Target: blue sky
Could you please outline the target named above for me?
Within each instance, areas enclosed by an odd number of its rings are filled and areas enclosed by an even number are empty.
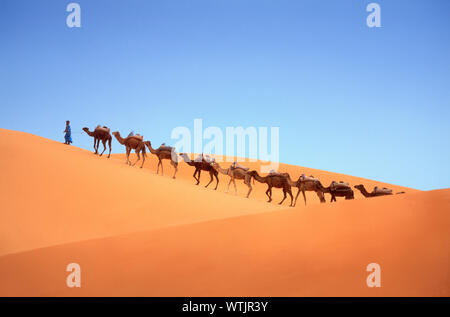
[[[80,132],[83,126],[93,127],[100,123],[125,133],[131,130],[143,134],[155,144],[176,142],[170,139],[172,129],[178,126],[192,127],[194,118],[202,118],[204,126],[280,127],[280,160],[287,163],[344,173],[426,190],[450,187],[450,86],[450,0],[375,1],[381,5],[381,28],[367,28],[365,7],[372,1],[346,0],[341,1],[261,0],[173,0],[120,1],[80,0],[82,28],[66,27],[66,7],[71,1],[41,1],[1,0],[0,5],[0,127],[33,133],[62,142],[65,120],[71,119],[74,145],[92,149],[92,139]],[[124,149],[114,141],[115,153]]]

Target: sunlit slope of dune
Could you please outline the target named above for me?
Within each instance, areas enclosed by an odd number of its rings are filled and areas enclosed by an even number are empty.
[[[143,169],[127,166],[123,154],[112,155],[111,159],[96,156],[91,152],[23,132],[0,129],[0,148],[4,154],[0,157],[2,210],[0,214],[0,254],[12,253],[57,244],[173,225],[274,210],[282,197],[281,189],[273,189],[274,203],[266,204],[266,185],[256,182],[249,200],[244,198],[248,190],[242,181],[237,181],[238,194],[235,198],[233,185],[229,194],[225,194],[229,178],[220,174],[218,191],[213,191],[215,181],[205,190],[204,185],[210,180],[207,172],[202,173],[201,186],[194,186],[193,168],[180,161],[177,180],[170,179],[174,169],[164,160],[165,177],[155,175],[157,158],[149,153]],[[280,171],[290,173],[295,180],[302,173],[319,177],[325,186],[333,180],[341,180],[356,184],[363,183],[369,188],[386,185],[397,191],[416,192],[416,190],[385,184],[350,176],[289,165],[280,163]],[[308,204],[316,204],[320,201],[314,193],[307,193]],[[259,169],[261,162],[244,162],[252,168]],[[113,150],[124,149],[113,139]],[[296,209],[304,208],[302,199]],[[231,163],[225,161],[221,166],[226,167]],[[355,198],[362,198],[358,191]],[[132,154],[132,161],[137,157]],[[289,205],[289,198],[284,204]]]
[[[0,255],[74,241],[103,237],[124,233],[146,230],[173,225],[274,210],[279,207],[276,205],[229,195],[185,182],[158,176],[149,168],[142,169],[125,165],[122,160],[95,156],[91,152],[25,133],[0,129],[0,147],[2,154],[0,158],[0,195],[1,199],[0,224]],[[148,162],[148,167],[156,165],[153,155]]]
[[[448,249],[450,240],[450,189],[434,191],[341,202],[332,206],[317,204],[306,207],[302,212],[292,209],[216,220],[57,246],[0,257],[0,295],[89,296],[321,296],[450,296],[450,254]],[[82,284],[80,289],[68,288],[65,281],[68,274],[65,270],[67,263],[80,263]],[[381,268],[381,288],[369,288],[366,283],[368,263],[378,263]]]

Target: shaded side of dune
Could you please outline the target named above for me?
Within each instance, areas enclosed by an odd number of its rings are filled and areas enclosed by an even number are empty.
[[[332,206],[322,205],[309,206],[301,212],[291,209],[206,222],[70,244],[0,257],[0,295],[89,296],[450,296],[450,255],[448,251],[450,231],[450,189],[419,193],[341,202]],[[82,271],[82,286],[79,290],[66,288],[66,265],[72,262],[80,263]],[[368,288],[366,266],[370,263],[378,263],[381,267],[381,288]]]

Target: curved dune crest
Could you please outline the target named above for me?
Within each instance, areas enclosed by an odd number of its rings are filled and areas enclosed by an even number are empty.
[[[426,192],[335,173],[282,164],[279,169],[297,179],[301,173],[318,177],[326,187],[333,180],[348,182],[353,185],[363,183],[366,187],[385,186],[408,194],[365,199],[357,190],[353,202],[337,198],[339,202],[322,204],[314,193],[307,193],[307,207],[299,200],[295,209],[266,203],[265,185],[256,183],[249,199],[245,198],[248,188],[241,181],[237,182],[239,195],[224,193],[229,179],[221,174],[218,190],[204,189],[209,177],[204,174],[199,187],[194,185],[193,169],[180,162],[176,181],[169,168],[165,177],[156,175],[157,158],[150,154],[143,169],[125,165],[125,156],[120,154],[100,158],[91,152],[25,133],[0,129],[0,149],[9,153],[0,157],[1,172],[0,255],[0,296],[450,296],[450,256],[448,249],[450,234],[450,189]],[[79,263],[82,269],[82,287],[71,289],[66,286],[66,265],[73,262]],[[381,288],[368,288],[366,284],[366,266],[373,262],[381,265]],[[282,199],[281,191],[274,190],[274,203]],[[254,169],[259,163],[244,163]]]

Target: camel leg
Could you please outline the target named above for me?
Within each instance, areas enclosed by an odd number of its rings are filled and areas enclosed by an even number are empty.
[[[227,187],[226,193],[230,192],[229,191],[229,188],[232,181],[233,180],[231,176]]]
[[[299,185],[301,186],[298,186],[298,190],[296,195],[294,203],[294,208],[296,205],[297,199],[299,195],[300,191],[302,191],[304,199],[305,204],[306,206],[306,198],[305,191],[303,185]]]
[[[214,174],[214,175],[216,179],[216,185],[215,190],[217,190],[218,184],[219,183],[218,174]]]
[[[201,169],[198,169],[197,178],[197,182],[198,180],[197,185],[199,185],[201,177]]]
[[[96,139],[94,136],[94,146],[93,144],[94,150],[94,154],[97,154],[96,143]]]
[[[170,160],[172,166],[174,166],[175,171],[173,177],[174,180],[176,178],[176,174],[178,169],[177,167],[178,163],[176,163],[171,160],[171,162]]]
[[[104,149],[100,155],[101,156],[102,156],[106,149],[106,140],[102,139],[102,143],[104,147]]]
[[[196,181],[197,181],[196,175],[197,173],[197,169],[195,169],[193,176]],[[198,186],[198,183],[197,184]]]
[[[286,190],[283,190],[284,197],[283,198],[279,204],[280,206],[286,198],[287,197]]]
[[[127,157],[126,163],[127,165],[131,165],[131,163],[129,159],[129,154],[130,156],[131,149],[127,147],[126,150],[126,159]]]
[[[246,198],[249,198],[249,196],[252,191],[252,187],[250,183],[246,185],[249,187],[249,188]]]
[[[235,191],[235,195],[237,195],[237,188],[234,176],[233,178],[233,182]]]
[[[288,194],[289,194],[291,198],[291,202],[290,207],[294,207],[293,202],[293,198],[292,191],[290,190],[288,190]]]
[[[98,154],[99,154],[100,140],[101,139],[97,139],[96,152]]]
[[[270,202],[270,197],[268,193],[270,189],[269,186],[265,193],[268,197],[269,198],[268,202]]]
[[[326,202],[323,192],[319,190],[317,190],[316,193],[319,198],[321,203],[325,203]]]
[[[206,189],[209,185],[213,180],[213,174],[211,170],[210,172],[210,180],[206,186],[205,187]]]
[[[108,142],[109,147],[109,151],[108,158],[110,158],[111,152],[111,143],[112,139],[109,139]]]
[[[131,165],[133,166],[140,160],[140,156],[139,151],[135,151],[136,155],[137,155],[137,159],[135,163]]]
[[[143,168],[145,162],[145,158],[146,156],[145,152],[142,152],[143,160],[141,165],[140,168]]]
[[[193,175],[194,179],[197,181],[196,185],[198,185],[200,181],[200,170],[196,169],[195,170],[195,171]],[[196,176],[197,172],[199,174],[198,179]]]
[[[161,161],[162,160],[159,160],[157,166],[157,174],[159,174],[159,169]]]
[[[306,201],[305,188],[303,185],[301,188],[302,194],[304,198],[304,203],[306,207]],[[294,206],[296,205],[296,201],[295,200]],[[298,190],[300,191],[300,187]],[[298,197],[298,192],[297,195]],[[296,199],[297,201],[297,198]]]
[[[248,187],[249,188],[246,198],[249,198],[249,196],[252,190],[251,181],[252,180],[247,177],[249,176],[246,176],[244,180],[244,182]]]
[[[163,164],[161,159],[160,158],[160,162],[162,173],[162,177],[164,175],[163,168]]]
[[[272,196],[271,198],[272,194],[272,187],[271,189],[270,185],[268,185],[268,190],[267,188],[266,195],[267,195],[269,199],[268,202],[271,202],[272,200]]]

